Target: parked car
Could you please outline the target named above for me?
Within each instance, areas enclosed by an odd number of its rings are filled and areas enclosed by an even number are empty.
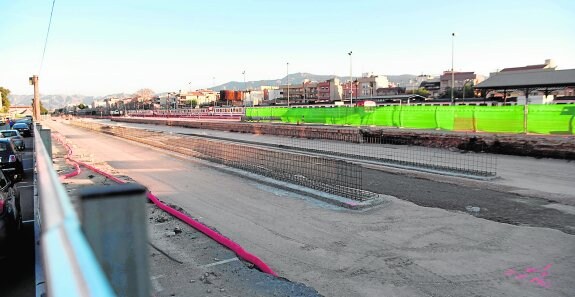
[[[23,137],[20,134],[17,130],[1,130],[0,133],[0,139],[3,138],[11,139],[11,140],[14,144],[15,148],[20,151],[22,151],[25,149],[25,145]]]
[[[12,128],[13,130],[17,130],[19,132],[21,136],[26,137],[31,137],[32,135],[30,126],[28,126],[26,122],[18,122],[14,124]]]
[[[23,179],[24,174],[22,158],[22,154],[16,150],[13,143],[10,139],[6,138],[0,138],[0,168],[8,178],[15,181],[19,181]]]
[[[15,120],[15,124],[20,123],[25,123],[31,131],[32,129],[33,131],[33,121],[27,118],[22,118],[24,119],[20,119],[16,121]]]
[[[22,223],[22,216],[21,212],[19,191],[14,188],[14,181],[7,177],[1,169],[0,172],[0,259],[10,254],[10,247],[15,245],[17,236],[21,229]]]

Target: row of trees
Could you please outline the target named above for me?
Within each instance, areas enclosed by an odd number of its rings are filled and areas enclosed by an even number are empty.
[[[8,98],[9,93],[10,95],[10,90],[6,88],[2,87],[0,87],[1,98],[2,102],[2,108],[1,112],[3,113],[7,113],[9,110],[10,106],[10,102]]]
[[[472,98],[476,97],[475,92],[473,88],[473,86],[467,85],[463,88],[455,88],[454,91],[454,98]],[[440,98],[451,98],[451,87],[447,87],[444,93],[440,95]]]

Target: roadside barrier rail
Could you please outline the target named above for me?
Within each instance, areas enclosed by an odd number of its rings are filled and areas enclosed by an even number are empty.
[[[35,218],[41,227],[40,242],[40,250],[46,286],[46,292],[48,296],[93,296],[101,297],[116,296],[82,230],[80,223],[71,203],[68,195],[60,181],[52,165],[52,160],[46,147],[52,145],[49,141],[45,144],[42,137],[38,137],[42,132],[41,128],[35,127],[34,132],[36,136],[34,140],[35,156],[37,173],[36,180],[38,193],[39,213]]]

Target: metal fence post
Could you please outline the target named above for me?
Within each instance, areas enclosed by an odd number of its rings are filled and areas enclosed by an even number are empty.
[[[50,158],[51,160],[52,158],[52,152],[51,135],[51,131],[50,129],[42,128],[39,124],[38,131],[40,132],[40,136],[43,142],[48,154]]]
[[[81,201],[81,207],[82,227],[87,239],[110,282],[112,287],[118,296],[130,296],[149,297],[148,247],[147,222],[145,188],[138,184],[124,184],[115,186],[98,186],[82,189],[79,194]]]

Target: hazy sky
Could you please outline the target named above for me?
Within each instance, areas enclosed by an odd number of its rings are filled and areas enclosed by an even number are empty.
[[[366,72],[378,74],[438,74],[451,68],[451,33],[455,32],[455,69],[488,75],[500,68],[542,63],[547,58],[553,58],[561,69],[575,68],[575,1],[571,0],[423,1],[351,1],[323,0],[259,1],[128,0],[98,1],[56,0],[50,36],[42,70],[39,69],[52,0],[0,0],[0,85],[11,89],[13,94],[31,94],[33,90],[28,84],[28,77],[39,72],[41,94],[68,94],[101,95],[122,92],[131,93],[146,87],[158,92],[211,87],[213,78],[216,84],[243,80],[242,71],[246,70],[246,80],[274,79],[286,76],[286,62],[290,63],[289,72],[349,75],[349,50],[353,51],[353,76]]]

